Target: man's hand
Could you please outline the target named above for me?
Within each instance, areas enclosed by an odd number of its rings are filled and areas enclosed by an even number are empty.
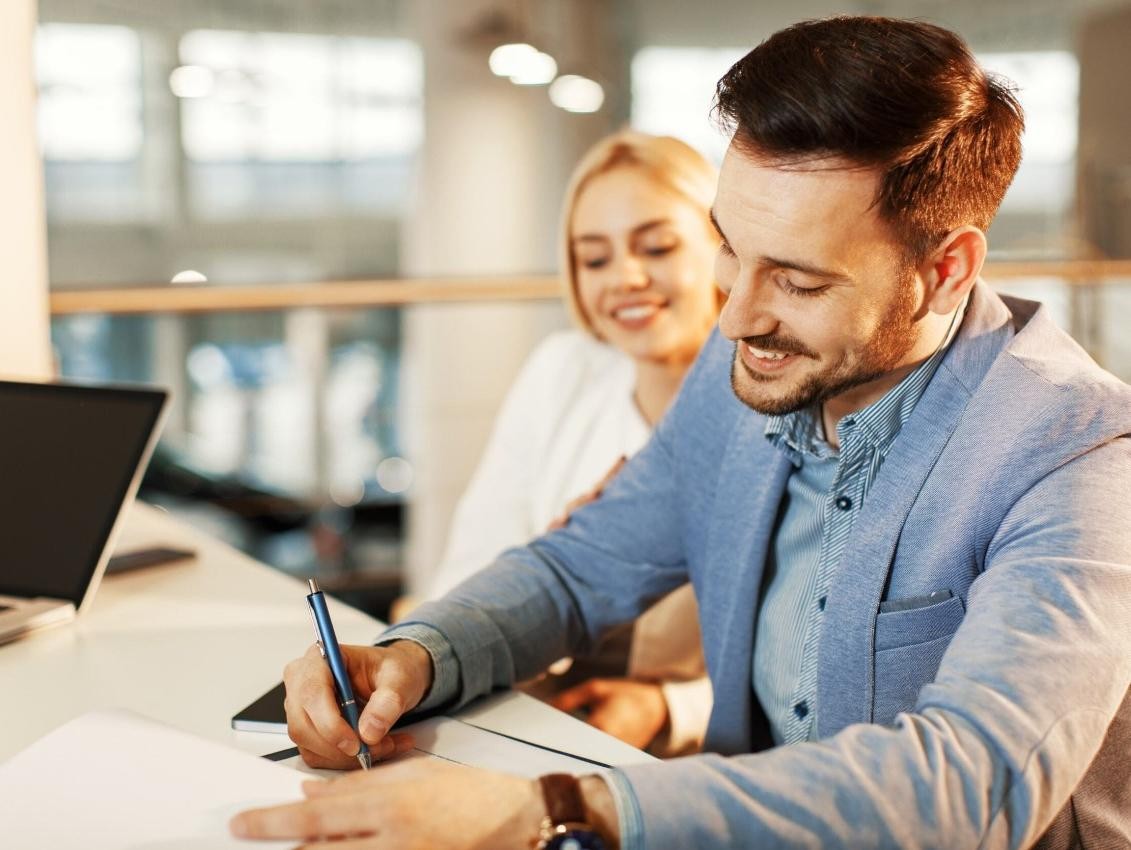
[[[328,782],[314,781],[303,783],[306,801],[270,808],[243,812],[230,822],[232,834],[245,838],[305,840],[304,847],[336,847],[333,838],[349,838],[344,845],[359,850],[442,850],[477,847],[497,849],[533,847],[544,811],[537,782],[424,758],[410,758]]]
[[[640,749],[646,748],[664,728],[669,718],[667,704],[660,684],[626,679],[608,679],[594,678],[561,693],[550,700],[550,704],[563,711],[572,712],[582,709],[588,709],[587,721],[592,725]]]
[[[398,641],[385,647],[343,645],[341,649],[356,698],[367,703],[361,715],[360,732],[374,759],[385,758],[412,746],[408,736],[388,735],[389,730],[399,717],[417,705],[430,686],[433,678],[431,658],[424,648],[410,641]],[[288,732],[306,763],[319,768],[357,768],[356,758],[360,745],[357,735],[340,713],[329,667],[313,645],[304,656],[289,663],[284,670]]]
[[[367,771],[353,773],[329,782],[313,781],[303,783],[306,801],[240,813],[229,822],[233,835],[246,838],[302,840],[304,848],[348,847],[352,850],[449,850],[479,848],[527,850],[535,844],[545,809],[537,782],[432,759],[408,758]],[[595,775],[581,779],[581,791],[590,821],[614,850],[618,845],[616,808],[605,781]]]

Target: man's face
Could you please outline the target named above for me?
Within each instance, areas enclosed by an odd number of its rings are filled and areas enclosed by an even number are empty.
[[[857,409],[879,398],[891,384],[890,373],[905,363],[920,334],[915,320],[924,295],[916,272],[903,261],[899,244],[873,206],[879,179],[877,171],[849,167],[845,162],[826,160],[798,165],[775,165],[739,151],[732,144],[723,162],[713,214],[724,241],[716,261],[717,282],[730,295],[719,320],[721,332],[737,344],[731,382],[738,399],[762,414],[782,414],[836,399],[844,412]]]

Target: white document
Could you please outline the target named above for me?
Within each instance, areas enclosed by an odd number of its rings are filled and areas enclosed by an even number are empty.
[[[563,772],[578,775],[603,772],[607,769],[568,755],[544,749],[466,724],[457,719],[437,717],[407,726],[400,730],[414,737],[416,749],[424,754],[469,766],[529,778],[536,778],[544,774]]]
[[[567,751],[574,755],[614,766],[649,763],[657,761],[655,757],[562,712],[556,710],[521,692],[510,690],[480,698],[459,711],[458,719],[484,730],[503,733],[531,744]]]
[[[229,835],[228,819],[241,810],[302,799],[302,774],[268,761],[183,732],[123,709],[91,712],[70,721],[0,765],[0,845],[7,850],[205,850],[294,847],[294,842],[242,842]]]
[[[535,778],[547,773],[565,772],[580,775],[606,772],[608,768],[562,753],[555,752],[447,717],[436,717],[405,726],[396,731],[412,734],[416,749],[398,758],[434,758],[477,768],[528,778]],[[298,755],[277,763],[314,776],[330,779],[342,774],[338,771],[310,768]],[[380,770],[380,762],[373,768]]]

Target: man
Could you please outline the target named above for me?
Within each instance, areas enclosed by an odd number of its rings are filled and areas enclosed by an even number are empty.
[[[354,678],[369,700],[360,732],[381,755],[405,745],[387,729],[406,710],[456,705],[535,673],[557,657],[582,652],[607,630],[690,577],[699,599],[708,667],[717,698],[703,755],[581,779],[580,846],[668,847],[1111,847],[1131,844],[1131,792],[1123,768],[1131,737],[1131,389],[1098,368],[1034,303],[996,297],[978,278],[986,253],[986,231],[1020,161],[1021,111],[1007,90],[986,76],[954,34],[926,24],[875,18],[840,18],[800,24],[775,35],[737,63],[718,85],[718,111],[735,133],[723,166],[713,215],[724,241],[716,271],[729,298],[714,335],[652,440],[594,504],[579,510],[566,528],[517,549],[386,637],[381,648],[348,648]],[[309,802],[237,817],[235,832],[262,837],[352,836],[350,847],[531,847],[561,788],[410,761],[312,789]],[[325,665],[310,652],[286,670],[291,733],[311,765],[346,766],[359,745],[335,707]]]

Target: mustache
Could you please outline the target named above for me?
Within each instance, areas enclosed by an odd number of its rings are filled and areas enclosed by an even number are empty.
[[[746,337],[739,340],[745,345],[765,351],[790,355],[798,355],[816,359],[816,355],[799,341],[793,338],[773,334]]]

